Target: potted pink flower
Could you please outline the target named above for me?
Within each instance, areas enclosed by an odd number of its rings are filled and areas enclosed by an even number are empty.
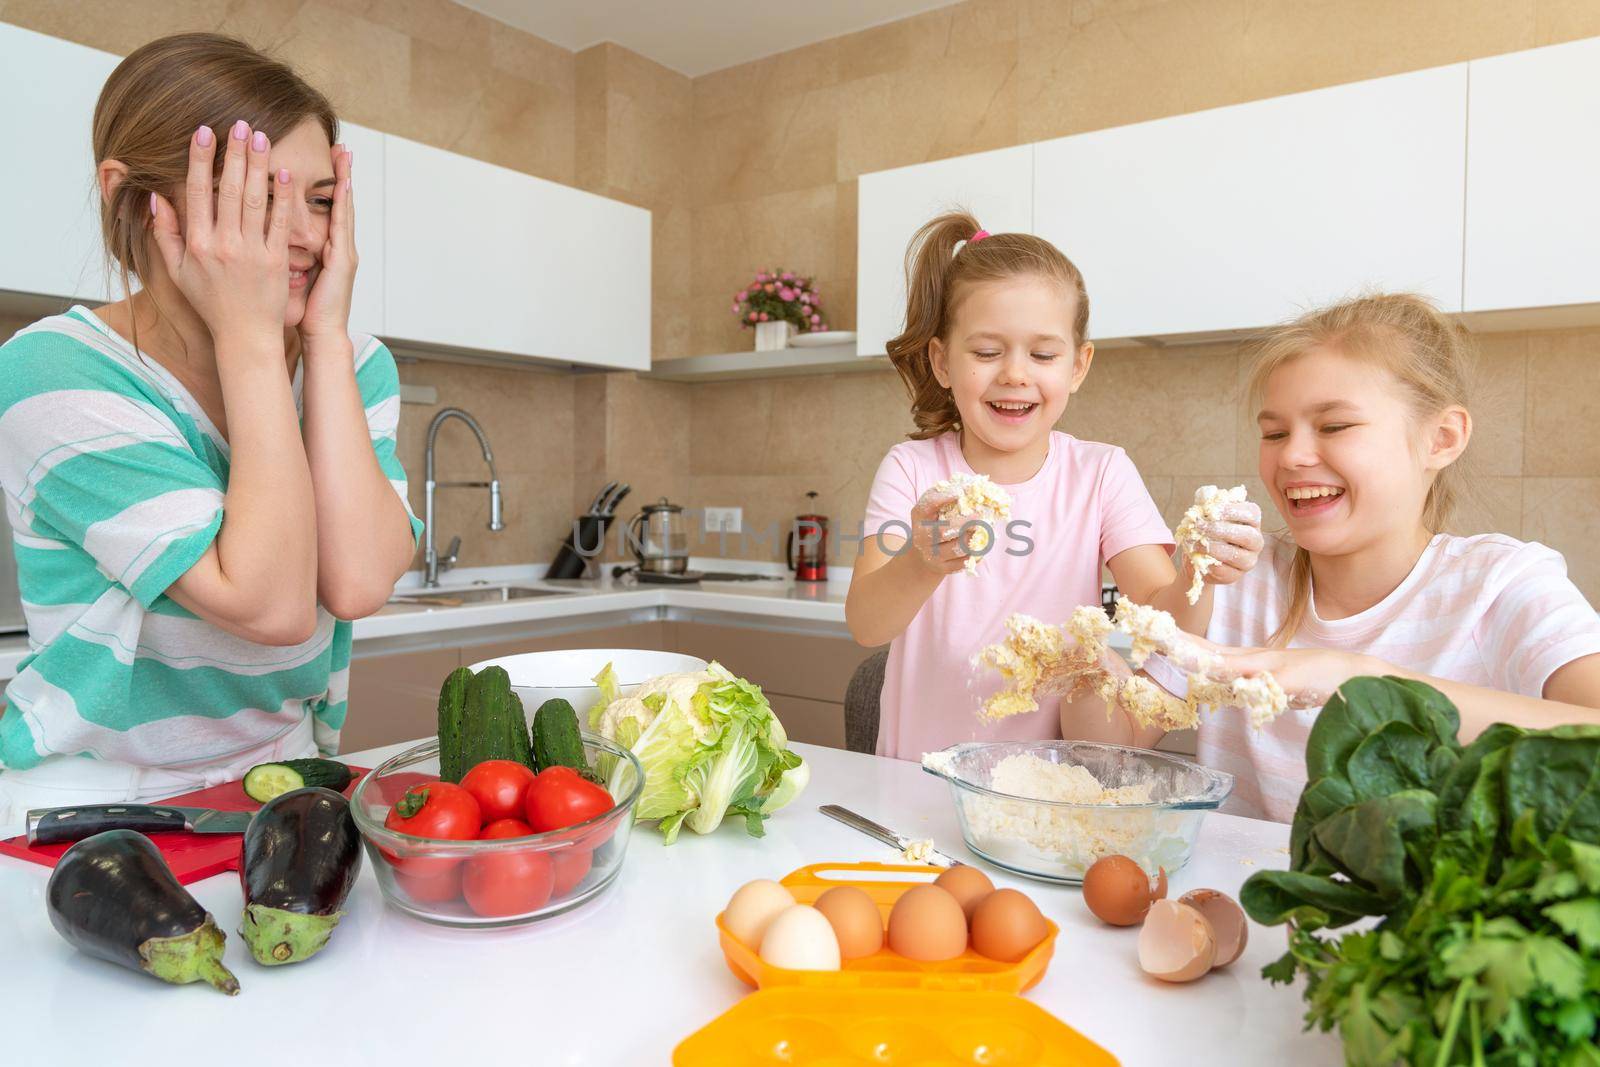
[[[819,332],[827,329],[822,313],[820,296],[813,286],[813,280],[786,270],[771,269],[757,272],[751,282],[734,295],[732,310],[738,317],[742,328],[755,330],[755,351],[784,349],[795,332]]]

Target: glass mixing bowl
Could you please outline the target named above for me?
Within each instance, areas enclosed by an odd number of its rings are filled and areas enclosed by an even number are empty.
[[[969,849],[1000,868],[1038,880],[1076,885],[1089,866],[1104,855],[1119,854],[1132,858],[1153,875],[1159,867],[1173,874],[1188,861],[1205,814],[1219,807],[1232,790],[1233,776],[1166,753],[1109,744],[1077,741],[963,743],[923,757],[924,769],[950,783],[964,840]],[[1083,767],[1106,790],[1132,786],[1136,793],[1148,788],[1148,800],[1093,803],[1043,799],[1047,794],[1071,795],[1076,784],[1068,767]],[[1028,756],[1052,766],[1033,765],[1031,761],[1008,764],[1008,775],[1022,778],[1029,790],[1006,792],[993,787],[995,773],[1003,760]]]

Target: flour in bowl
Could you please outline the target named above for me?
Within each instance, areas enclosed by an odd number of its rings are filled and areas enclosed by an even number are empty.
[[[1152,804],[1153,781],[1107,788],[1084,766],[1057,763],[1026,753],[1006,757],[994,765],[987,787],[1007,798],[962,793],[959,800],[970,841],[977,849],[1003,863],[1034,870],[1045,870],[1057,877],[1077,880],[1100,856],[1126,854],[1148,867],[1177,864],[1188,847],[1184,813],[1139,806],[1119,811],[1119,806]],[[1082,808],[1059,807],[1037,801],[1087,805]]]

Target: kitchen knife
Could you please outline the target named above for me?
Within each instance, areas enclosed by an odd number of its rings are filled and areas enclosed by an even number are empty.
[[[107,830],[128,829],[145,833],[185,831],[200,834],[242,834],[254,813],[158,805],[116,804],[36,809],[28,811],[26,817],[26,837],[30,845],[52,844],[79,840]]]
[[[821,813],[903,852],[918,842],[900,835],[850,810],[837,805],[823,805],[818,809]],[[962,865],[960,861],[933,848],[927,855],[927,863],[937,866],[948,867]]]
[[[617,487],[619,483],[615,480],[603,486],[592,502],[586,514],[599,515],[603,513],[605,501]]]
[[[631,492],[631,484],[623,483],[605,502],[602,508],[602,514],[607,517],[614,517],[616,508],[623,498]]]

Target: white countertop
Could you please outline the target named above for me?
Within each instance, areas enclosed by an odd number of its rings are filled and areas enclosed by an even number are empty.
[[[330,946],[308,963],[269,970],[251,963],[236,934],[242,907],[237,878],[220,875],[189,887],[230,936],[225,961],[241,981],[242,994],[230,999],[201,984],[175,988],[76,952],[52,930],[45,913],[45,869],[0,856],[0,999],[9,1022],[4,1059],[15,1064],[152,1065],[211,1058],[238,1067],[283,1065],[285,1059],[362,1064],[501,1063],[619,1067],[667,1064],[673,1046],[748,994],[722,962],[713,918],[739,884],[823,861],[894,860],[894,852],[817,813],[817,805],[836,802],[966,859],[947,786],[913,764],[809,746],[796,746],[813,766],[811,786],[795,805],[768,820],[766,838],[753,839],[731,822],[704,838],[688,833],[668,848],[651,827],[636,828],[618,883],[575,912],[529,927],[500,931],[461,931],[428,926],[384,905],[366,864]],[[1299,990],[1269,985],[1258,973],[1285,945],[1284,931],[1253,926],[1247,951],[1234,965],[1187,986],[1167,985],[1142,975],[1136,960],[1136,930],[1106,927],[1086,913],[1077,890],[1012,878],[990,869],[996,884],[1024,889],[1062,929],[1050,970],[1028,997],[1116,1054],[1124,1064],[1288,1064],[1305,1067],[1343,1062],[1337,1038],[1302,1032]],[[1211,814],[1189,865],[1172,879],[1172,894],[1205,885],[1234,893],[1253,870],[1285,866],[1288,826]],[[346,757],[369,766],[400,747]]]
[[[447,630],[477,628],[536,620],[570,618],[639,609],[667,607],[759,617],[797,619],[843,625],[848,581],[817,583],[799,582],[787,577],[772,580],[705,582],[694,585],[642,584],[607,577],[596,580],[516,580],[517,585],[561,591],[560,595],[423,610],[411,605],[389,605],[373,616],[355,621],[353,635],[356,641]],[[458,583],[443,583],[437,592],[472,587]]]

